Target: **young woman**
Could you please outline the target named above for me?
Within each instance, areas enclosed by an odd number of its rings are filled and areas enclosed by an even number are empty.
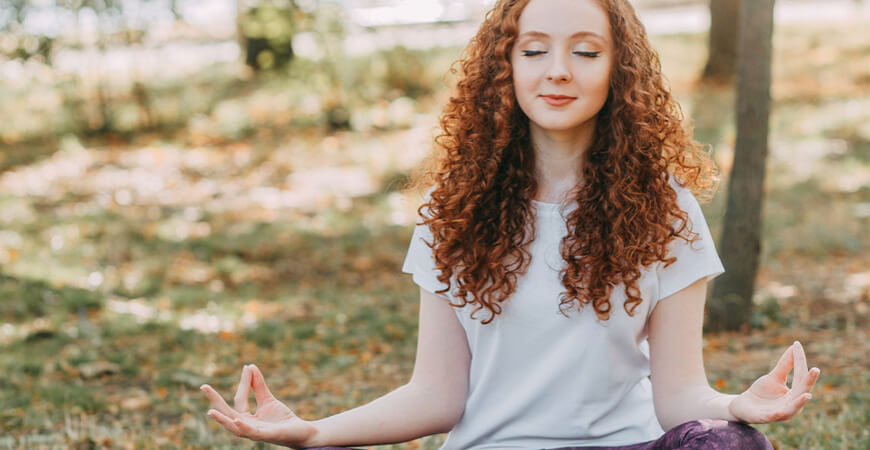
[[[681,125],[681,112],[665,86],[657,57],[627,0],[499,0],[469,45],[456,91],[441,119],[443,133],[435,140],[444,151],[429,174],[432,181],[402,269],[420,286],[421,303],[417,356],[410,383],[368,404],[322,420],[304,421],[271,395],[258,368],[245,366],[233,409],[209,386],[202,386],[213,407],[207,414],[237,436],[299,448],[397,443],[449,430],[443,449],[522,448],[589,448],[650,449],[700,448],[771,449],[765,436],[746,424],[786,420],[802,410],[821,371],[810,369],[799,342],[787,348],[773,369],[740,395],[721,394],[708,385],[702,359],[702,322],[707,282],[724,271],[695,194],[709,197],[716,185],[716,171],[706,152]],[[257,413],[249,414],[247,400],[252,388],[258,403]],[[791,389],[785,384],[792,367],[795,373]]]

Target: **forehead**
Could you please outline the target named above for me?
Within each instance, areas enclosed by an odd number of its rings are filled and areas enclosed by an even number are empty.
[[[610,25],[607,15],[596,0],[530,0],[521,13],[518,24],[520,35],[531,31],[545,33],[555,39],[568,38],[578,32],[591,32],[601,36],[608,42],[610,38]]]

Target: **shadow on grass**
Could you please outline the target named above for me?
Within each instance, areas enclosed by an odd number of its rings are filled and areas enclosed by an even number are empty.
[[[58,149],[58,138],[51,136],[42,136],[6,146],[0,150],[0,173],[22,166],[32,165],[43,159],[52,156]]]
[[[102,302],[102,295],[89,290],[73,287],[54,287],[45,281],[18,278],[0,273],[0,296],[3,300],[0,304],[0,316],[5,321],[15,321],[25,319],[29,317],[41,317],[59,311],[74,313],[81,311],[100,309]]]

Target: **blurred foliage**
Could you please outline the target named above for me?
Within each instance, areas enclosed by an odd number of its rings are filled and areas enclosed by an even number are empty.
[[[34,58],[50,63],[51,61],[51,52],[56,38],[51,37],[15,32],[5,32],[0,37],[0,54],[12,59],[28,60]]]
[[[293,0],[237,0],[237,6],[238,36],[241,47],[244,51],[244,59],[246,64],[254,70],[263,70],[284,68],[293,59],[294,53],[292,45],[293,36],[303,29],[308,18],[296,5]]]
[[[139,40],[145,34],[143,30],[132,29],[124,17],[135,13],[128,10],[135,4],[121,0],[58,0],[51,4],[36,0],[4,0],[0,5],[0,55],[13,59],[26,60],[35,59],[47,64],[51,64],[52,51],[56,48],[58,36],[57,30],[40,34],[27,30],[23,25],[31,15],[44,14],[44,9],[52,7],[68,11],[77,17],[84,12],[91,12],[97,19],[100,34],[95,41],[101,47],[113,41],[128,43]],[[69,33],[65,36],[74,38],[64,45],[80,46],[79,37]],[[175,4],[176,0],[170,0],[170,10],[177,15]],[[140,0],[139,3],[149,3],[157,0]]]
[[[135,69],[123,76],[109,76],[96,65],[87,69],[88,73],[58,73],[53,71],[46,56],[43,67],[28,66],[36,75],[9,85],[0,94],[0,102],[18,113],[0,123],[0,142],[13,143],[73,133],[80,135],[114,135],[128,140],[141,131],[169,131],[187,128],[206,139],[243,138],[263,127],[325,128],[332,131],[346,129],[386,129],[406,126],[418,102],[443,88],[442,69],[458,55],[459,49],[434,47],[428,50],[411,50],[401,46],[379,50],[371,54],[350,56],[344,53],[345,32],[343,9],[333,2],[240,1],[239,36],[249,51],[243,59],[261,69],[256,77],[247,77],[235,64],[219,63],[188,74],[173,75],[172,69],[150,77],[137,76]],[[123,30],[100,39],[120,39],[127,44],[142,40],[142,30]],[[301,56],[293,52],[292,39],[303,35],[310,46],[309,55]],[[122,13],[121,6],[110,2],[105,4],[104,17],[109,18]],[[95,8],[89,3],[67,2],[65,8]],[[0,165],[13,164],[18,156],[0,156]],[[15,33],[0,35],[0,42]]]
[[[313,59],[298,57],[285,69],[265,72],[252,79],[240,78],[234,65],[219,64],[187,76],[148,79],[123,87],[95,86],[70,77],[57,78],[53,83],[46,84],[35,78],[19,88],[12,86],[0,92],[0,103],[18,112],[0,123],[0,140],[12,143],[68,134],[112,134],[128,140],[142,131],[188,129],[195,139],[205,141],[244,138],[263,128],[282,127],[368,130],[407,127],[420,103],[443,89],[442,70],[460,51],[454,47],[417,50],[396,47],[361,56]],[[0,155],[0,167],[26,162],[31,156],[36,157],[43,145],[34,145],[34,153]]]

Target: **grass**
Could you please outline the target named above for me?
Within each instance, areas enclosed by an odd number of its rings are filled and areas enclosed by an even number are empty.
[[[276,394],[304,418],[319,418],[373,400],[407,381],[413,367],[418,309],[416,285],[399,271],[410,235],[416,198],[404,199],[391,189],[426,152],[425,133],[433,127],[441,94],[419,100],[422,115],[411,129],[319,135],[317,131],[267,126],[244,137],[192,138],[185,132],[134,135],[129,140],[68,138],[61,151],[16,145],[3,155],[7,170],[0,174],[0,319],[0,447],[264,448],[268,446],[237,440],[203,415],[209,406],[197,388],[206,381],[230,398],[243,364],[256,361]],[[869,80],[856,60],[867,59],[853,29],[785,29],[777,31],[771,147],[764,215],[764,243],[752,332],[704,336],[705,358],[709,382],[723,392],[738,393],[771,367],[782,350],[796,338],[804,344],[811,364],[823,369],[813,400],[798,417],[784,423],[757,425],[780,449],[870,448],[867,364],[870,225],[858,206],[870,202],[867,114]],[[705,37],[691,34],[655,40],[676,95],[694,119],[699,140],[711,143],[725,172],[734,143],[732,91],[691,85],[703,62]],[[719,235],[726,185],[704,210],[715,236]],[[241,94],[235,104],[256,106],[263,93],[281,91],[269,83]],[[444,436],[432,436],[401,446],[379,448],[438,448]],[[835,76],[835,92],[812,81],[814,76]],[[360,168],[335,175],[323,166]],[[305,191],[302,201],[286,194]]]

